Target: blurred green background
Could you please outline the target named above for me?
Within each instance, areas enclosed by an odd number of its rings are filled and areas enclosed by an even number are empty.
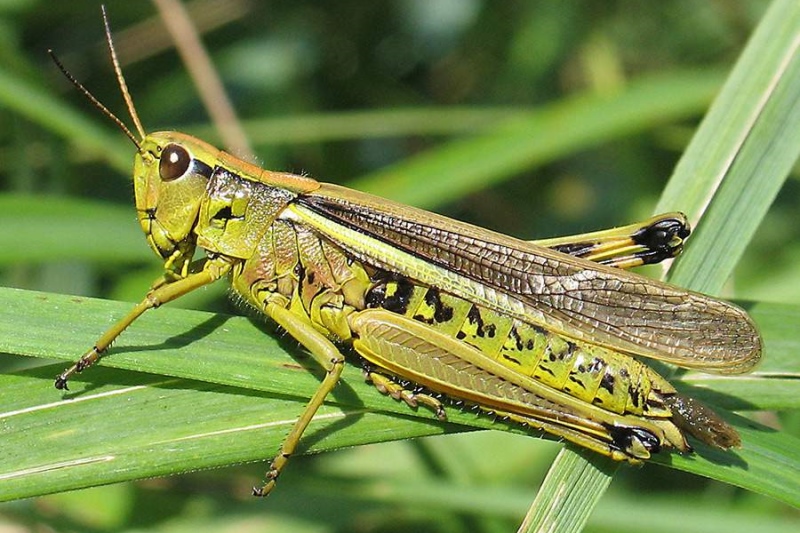
[[[626,223],[649,215],[680,154],[767,5],[760,1],[558,2],[451,0],[346,1],[333,3],[198,0],[186,3],[262,165],[364,189],[525,239],[561,235]],[[131,145],[64,80],[45,54],[51,47],[77,78],[125,122],[129,122],[109,63],[97,1],[42,2],[4,0],[0,10],[0,285],[135,301],[162,269],[141,235],[132,208]],[[0,530],[117,531],[143,529],[210,531],[509,531],[520,521],[558,446],[540,440],[494,432],[379,445],[295,460],[268,502],[251,502],[246,488],[263,473],[261,464],[101,488],[0,505]],[[798,513],[763,497],[656,466],[622,470],[589,524],[590,531],[671,530],[679,518],[684,531],[718,531],[734,515],[738,531],[752,523],[778,531]],[[107,2],[118,50],[132,95],[147,130],[179,129],[219,143],[195,89],[151,3]],[[737,298],[793,303],[800,297],[800,228],[796,216],[800,186],[795,174],[789,179],[745,255],[727,292]],[[441,465],[463,458],[482,465],[456,492],[442,493]],[[527,116],[540,119],[527,136],[510,143],[467,144]],[[221,284],[177,304],[232,313]],[[492,491],[484,509],[476,510],[458,499],[492,485],[517,487],[517,492]],[[0,367],[9,371],[31,362],[0,355]],[[438,176],[436,168],[461,169]]]

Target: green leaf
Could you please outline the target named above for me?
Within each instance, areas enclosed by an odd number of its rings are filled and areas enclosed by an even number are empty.
[[[582,94],[533,111],[520,110],[518,115],[473,138],[458,140],[348,183],[351,188],[380,195],[420,207],[430,207],[448,202],[534,167],[597,144],[633,134],[658,124],[670,122],[695,114],[706,105],[721,81],[721,76],[714,72],[672,72],[635,80],[619,92]]]
[[[800,120],[800,61],[796,53],[800,31],[800,5],[790,0],[773,2],[675,171],[657,207],[657,212],[685,210],[696,227],[691,243],[670,274],[670,281],[687,288],[714,294],[720,291],[797,158],[800,148],[793,135]],[[742,431],[744,460],[738,465],[750,475],[764,467],[760,492],[780,499],[790,485],[796,496],[800,462],[790,447],[798,443],[783,436],[764,446],[745,437]],[[555,487],[545,482],[540,491],[550,497],[537,497],[535,504],[547,508],[549,514],[564,514],[573,518],[558,531],[579,531],[602,496],[602,492],[580,485],[580,474],[589,464],[579,458],[563,472],[552,473],[547,478],[575,480],[566,487]],[[727,476],[720,471],[712,477],[738,485],[741,478],[735,474]],[[607,486],[613,473],[597,472],[594,477],[608,479],[595,482]],[[677,458],[673,465],[685,468],[697,464]],[[532,531],[545,526],[545,517],[529,526]],[[559,490],[578,494],[573,499],[561,499]],[[785,458],[787,467],[783,470],[782,463],[769,461],[778,457]],[[754,436],[757,441],[764,436],[762,427]],[[711,473],[702,468],[693,471],[704,476]],[[767,488],[767,479],[777,482]]]
[[[589,519],[590,513],[584,512],[575,512],[576,509],[593,508],[605,492],[619,466],[611,459],[567,446],[561,451],[552,465],[537,495],[518,531],[534,532],[539,531],[580,531]]]
[[[800,119],[800,57],[798,52],[800,29],[800,5],[791,0],[777,0],[771,5],[682,158],[658,205],[660,211],[683,210],[696,227],[689,250],[677,261],[670,278],[672,282],[698,291],[719,294],[800,154],[800,146],[795,135]]]
[[[99,333],[127,312],[131,304],[0,288],[0,353],[59,359],[65,362],[0,376],[3,400],[0,421],[3,433],[0,458],[0,499],[7,500],[114,482],[270,458],[319,382],[322,371],[289,340],[277,338],[246,318],[164,307],[146,314],[120,338],[109,358],[71,383],[67,394],[52,388],[53,377],[91,344]],[[359,370],[348,365],[344,377],[302,441],[302,452],[328,450],[347,446],[472,429],[499,428],[519,432],[468,411],[448,410],[449,423],[438,423],[426,409],[413,413],[403,404],[383,396],[364,382]],[[673,466],[718,479],[735,479],[737,484],[800,506],[800,489],[797,482],[798,442],[781,433],[750,430],[750,422],[737,418],[732,421],[743,433],[744,449],[724,460],[705,449],[691,459],[676,458]],[[785,324],[786,318],[800,312],[797,308],[759,304],[766,312],[755,317]],[[783,331],[789,338],[767,338],[768,345],[797,343],[799,333],[758,323],[766,331]],[[703,381],[699,374],[693,380],[701,398],[710,399],[716,394],[714,378]],[[775,390],[784,386],[789,379],[763,376]],[[725,462],[739,453],[749,464],[745,470],[738,461]],[[763,475],[771,469],[781,468],[782,477]],[[785,482],[777,493],[775,481]]]

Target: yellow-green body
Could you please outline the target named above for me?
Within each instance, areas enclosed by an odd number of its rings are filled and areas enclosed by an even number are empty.
[[[382,391],[415,407],[421,403],[445,419],[445,399],[472,405],[497,416],[535,428],[619,460],[636,463],[665,447],[689,452],[686,433],[720,449],[739,445],[738,433],[709,408],[679,393],[636,355],[707,371],[734,373],[747,371],[759,360],[762,342],[750,318],[739,307],[627,272],[625,268],[677,255],[688,232],[682,214],[658,216],[642,224],[569,238],[527,242],[367,194],[296,175],[266,171],[177,131],[145,134],[131,104],[111,46],[118,77],[141,140],[65,72],[86,96],[116,122],[137,147],[133,172],[137,217],[151,247],[164,260],[165,272],[131,313],[105,333],[79,361],[56,378],[56,388],[66,389],[69,377],[98,361],[118,335],[146,311],[226,276],[243,303],[267,316],[299,341],[327,373],[286,439],[256,495],[268,494],[313,416],[338,381],[345,361],[343,346],[360,358],[369,379]],[[199,248],[204,257],[192,261]]]
[[[367,375],[379,389],[414,406],[422,402],[444,419],[443,398],[474,405],[493,414],[555,435],[616,459],[636,463],[665,447],[689,452],[685,432],[722,449],[739,444],[738,434],[710,409],[680,394],[664,379],[633,355],[651,357],[688,367],[720,372],[742,372],[752,367],[760,356],[760,338],[746,314],[735,306],[598,263],[604,254],[581,259],[581,239],[546,240],[547,248],[359,192],[299,176],[261,170],[188,135],[162,131],[144,136],[135,159],[134,180],[138,218],[152,248],[165,260],[166,273],[137,308],[106,335],[76,365],[57,378],[57,386],[65,388],[68,376],[96,362],[111,341],[143,312],[227,275],[242,302],[276,321],[311,352],[328,373],[270,468],[267,484],[255,493],[267,494],[314,413],[338,380],[344,360],[340,347],[348,344],[365,363]],[[613,267],[637,265],[636,254],[613,259],[614,246],[607,246]],[[206,257],[192,264],[197,247]]]
[[[669,214],[635,225],[573,237],[527,242],[363,193],[300,176],[267,171],[240,160],[193,137],[175,132],[145,133],[132,104],[115,53],[106,19],[106,34],[116,74],[140,139],[56,62],[68,79],[130,138],[137,150],[133,166],[137,217],[151,247],[164,261],[165,273],[126,317],[113,326],[73,365],[56,378],[55,387],[66,390],[68,378],[97,362],[117,337],[143,313],[226,276],[243,303],[272,319],[303,345],[327,373],[284,442],[256,496],[268,494],[318,408],[338,382],[345,360],[342,350],[346,346],[364,363],[366,376],[381,391],[414,407],[423,404],[445,419],[444,399],[468,404],[620,460],[636,463],[665,447],[690,452],[685,433],[724,450],[740,444],[738,433],[708,407],[678,393],[667,381],[634,356],[648,357],[690,368],[723,373],[745,372],[755,365],[761,354],[761,338],[746,313],[734,305],[632,274],[624,269],[678,255],[689,232],[682,214]],[[199,248],[203,258],[192,261]]]

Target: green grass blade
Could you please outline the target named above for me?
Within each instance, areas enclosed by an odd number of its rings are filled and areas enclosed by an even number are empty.
[[[428,208],[448,202],[539,165],[599,143],[627,136],[662,123],[669,123],[697,113],[706,106],[722,79],[716,72],[673,72],[631,81],[630,85],[616,94],[586,94],[566,99],[533,112],[520,112],[518,117],[500,123],[490,132],[471,138],[455,141],[349,183],[352,188],[377,194],[416,206]]]
[[[800,61],[796,53],[800,31],[800,5],[790,0],[775,1],[760,24],[671,179],[656,211],[686,210],[696,227],[691,243],[671,273],[670,280],[678,285],[713,294],[720,291],[797,158],[800,148],[792,134],[800,120]],[[564,531],[577,531],[600,501],[603,491],[585,487],[579,483],[581,471],[588,468],[587,460],[576,457],[573,465],[563,467],[554,465],[553,469],[569,471],[548,473],[548,480],[560,484],[562,479],[576,480],[569,486],[553,486],[545,481],[534,505],[547,507],[549,513],[573,517],[571,522],[560,524]],[[800,470],[800,464],[796,456],[787,469],[796,480]],[[596,483],[607,486],[613,473],[598,472]],[[546,524],[544,515],[537,515],[541,520],[530,524],[531,530],[542,530]],[[779,498],[783,489],[777,484],[763,492]],[[578,492],[573,501],[560,496],[560,491]],[[746,454],[755,452],[755,445],[744,438]],[[774,466],[761,474],[781,475],[782,471]],[[740,477],[734,475],[720,480],[736,484]],[[779,483],[792,481],[780,475]],[[696,223],[707,210],[701,226]],[[765,456],[780,452],[773,448]],[[684,464],[679,457],[675,464]]]
[[[541,531],[580,532],[589,519],[591,513],[575,511],[586,508],[593,509],[608,487],[619,465],[610,459],[568,447],[562,449],[550,469],[538,493],[518,531],[531,533]]]
[[[428,108],[413,107],[396,109],[356,110],[343,112],[319,113],[304,115],[300,114],[284,117],[269,117],[261,119],[244,120],[243,125],[248,137],[254,145],[276,145],[399,137],[418,135],[434,136],[471,133],[494,129],[500,123],[520,115],[521,109],[505,107],[488,107],[484,108],[468,107],[432,107]],[[213,127],[201,124],[187,126],[186,130],[204,139],[215,139],[217,135]]]
[[[675,171],[658,206],[658,211],[683,210],[695,224],[703,216],[702,224],[697,224],[688,250],[676,263],[669,279],[676,284],[711,294],[719,293],[800,154],[796,133],[800,118],[800,56],[797,52],[800,44],[800,5],[791,0],[777,0],[770,7]]]
[[[53,376],[65,366],[64,362],[0,377],[3,402],[0,419],[3,435],[0,457],[0,501],[120,481],[265,459],[275,451],[318,383],[319,369],[299,366],[278,342],[244,318],[164,308],[125,335],[115,347],[115,357],[107,358],[108,365],[148,372],[144,374],[99,367],[71,384],[71,392],[63,394],[52,388]],[[0,298],[4,311],[0,321],[0,352],[57,358],[66,361],[83,350],[110,316],[119,316],[130,304],[6,289],[1,289]],[[372,415],[360,398],[362,393],[371,402],[383,400],[391,410],[403,411],[400,405],[381,396],[364,383],[357,368],[348,368],[347,383],[354,384],[357,395],[348,384],[338,387],[332,398],[337,405],[324,407],[303,445],[311,452],[323,435],[324,450],[360,443],[442,433],[449,427],[431,421],[409,425],[403,416]],[[361,425],[370,418],[376,422],[370,429]]]
[[[52,387],[53,377],[89,345],[102,330],[128,311],[130,304],[2,288],[0,292],[0,352],[62,360],[44,367],[0,376],[3,401],[0,416],[3,437],[0,452],[0,499],[11,499],[216,466],[268,459],[319,382],[321,371],[302,353],[271,335],[246,318],[168,308],[147,313],[115,343],[113,355],[75,381],[66,396]],[[359,370],[349,366],[329,402],[303,440],[303,452],[478,428],[498,428],[497,424],[470,411],[448,410],[449,424],[438,423],[427,410],[412,412],[403,404],[382,396],[364,382]],[[700,455],[672,466],[718,479],[736,478],[738,484],[800,506],[800,475],[791,482],[792,469],[800,474],[798,441],[783,434],[749,429],[750,423],[736,417],[732,421],[742,432],[746,444],[741,453],[750,466],[744,470],[738,462],[727,464],[702,449]],[[761,322],[766,319],[780,324],[800,312],[800,308],[759,304],[758,325],[775,337],[767,337],[768,346],[800,344],[800,333]],[[713,400],[716,380],[696,377],[692,383],[702,399]],[[792,379],[766,376],[772,388],[780,388]],[[781,477],[763,475],[772,469],[783,473]],[[738,403],[758,398],[734,397]],[[776,479],[784,483],[777,494]]]

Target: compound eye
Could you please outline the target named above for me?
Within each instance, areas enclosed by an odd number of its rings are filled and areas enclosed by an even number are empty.
[[[163,150],[160,158],[159,167],[160,178],[164,181],[171,181],[181,177],[185,174],[191,163],[191,157],[188,151],[179,145],[175,144],[169,144]]]

